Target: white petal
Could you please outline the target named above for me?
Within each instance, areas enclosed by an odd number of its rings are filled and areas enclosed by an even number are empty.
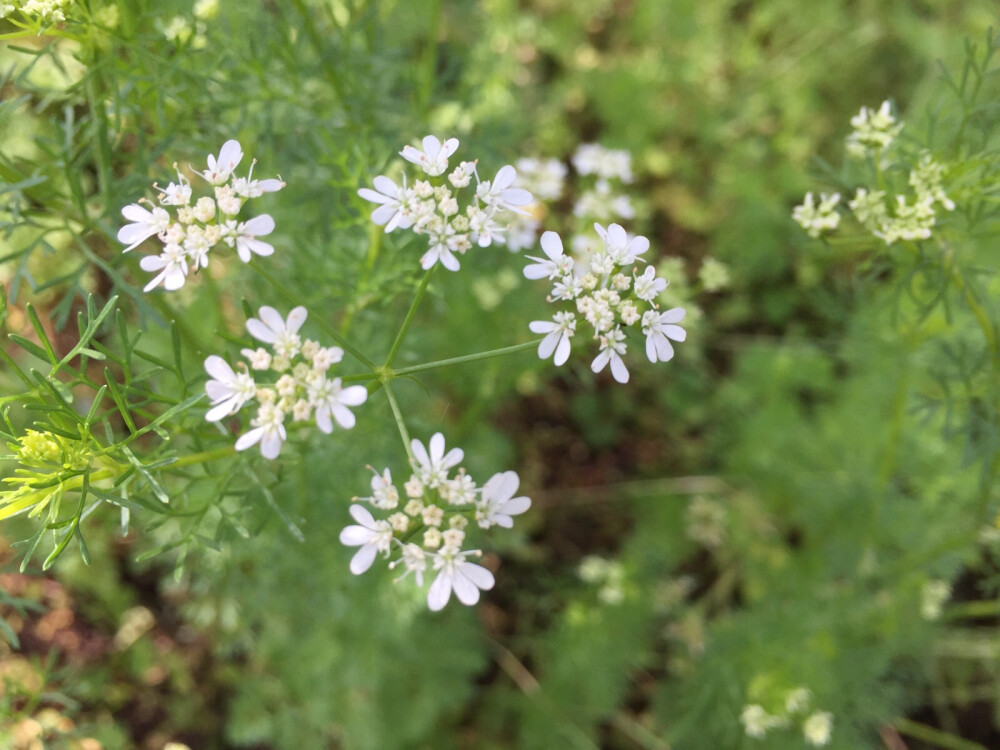
[[[478,601],[480,596],[479,589],[464,573],[464,569],[471,566],[471,564],[463,565],[460,564],[456,570],[452,585],[456,595],[460,602],[468,606],[475,605]]]
[[[563,337],[560,331],[552,330],[542,341],[539,346],[538,355],[540,359],[548,359],[553,353]]]
[[[350,562],[350,570],[354,575],[359,575],[367,571],[371,566],[377,554],[377,547],[373,544],[366,544],[359,549]]]
[[[216,422],[233,413],[233,408],[238,402],[235,397],[231,397],[215,406],[207,412],[205,417],[207,421]]]
[[[326,434],[332,433],[333,429],[329,405],[324,403],[317,407],[314,414],[317,426],[320,430]]]
[[[358,190],[359,196],[368,201],[384,204],[390,202],[396,203],[393,198],[368,188],[363,188]]]
[[[146,271],[156,271],[161,270],[166,267],[167,261],[162,257],[158,255],[151,255],[149,256],[144,256],[140,261],[140,267]]]
[[[498,194],[508,188],[516,178],[516,171],[512,165],[506,165],[501,167],[491,185],[491,192]]]
[[[683,308],[672,308],[661,314],[660,319],[661,323],[669,323],[676,324],[683,320],[686,314],[686,310]]]
[[[307,309],[303,306],[297,306],[290,311],[284,328],[290,333],[297,333],[306,320],[308,315]]]
[[[522,496],[510,500],[503,504],[498,510],[502,513],[510,516],[522,514],[530,508],[531,502],[530,497]]]
[[[433,611],[440,611],[447,603],[450,597],[452,588],[451,581],[451,576],[448,575],[446,569],[442,569],[430,587],[427,600],[429,609]]]
[[[157,233],[146,224],[130,224],[122,227],[117,234],[118,241],[131,246],[124,251],[130,250],[136,245]]]
[[[445,158],[450,158],[455,152],[459,146],[459,140],[456,138],[450,138],[443,143],[442,150]]]
[[[264,432],[264,427],[258,427],[252,429],[239,437],[234,447],[238,451],[244,450],[254,445],[260,441]]]
[[[343,404],[350,406],[357,406],[366,402],[368,394],[367,387],[359,385],[355,385],[344,388],[339,395],[339,401]]]
[[[275,332],[259,320],[255,318],[251,318],[246,322],[247,331],[255,338],[265,343],[274,343],[277,337]]]
[[[557,324],[552,321],[533,321],[529,323],[529,328],[533,333],[540,334],[546,334],[551,332],[557,328]]]
[[[444,455],[445,441],[443,434],[440,431],[431,436],[429,444],[429,452],[432,463],[437,464],[439,463]]]
[[[151,211],[138,204],[130,204],[122,208],[121,213],[127,219],[133,222],[137,222],[142,224],[146,224],[152,219],[153,215]]]
[[[530,264],[523,269],[523,275],[530,280],[538,280],[548,278],[551,272],[551,268],[549,266],[539,263],[534,264]]]
[[[263,241],[247,237],[242,237],[237,240],[237,252],[242,261],[246,263],[251,260],[250,251],[261,256],[271,256],[274,252],[274,247],[270,244]]]
[[[399,195],[399,188],[394,181],[387,177],[381,175],[374,178],[373,183],[377,191],[392,198],[397,198]]]
[[[411,449],[418,464],[429,467],[431,463],[425,446],[418,439],[411,439]]]
[[[560,336],[553,361],[554,366],[561,366],[567,361],[571,351],[571,344],[569,336],[564,334]]]
[[[360,546],[369,542],[372,537],[372,531],[361,526],[352,525],[344,528],[341,532],[339,538],[342,544],[346,546]]]
[[[345,406],[341,404],[334,404],[332,408],[334,418],[341,427],[345,429],[350,429],[354,427],[356,423],[356,419],[352,412]]]
[[[361,525],[370,529],[374,529],[375,524],[375,520],[370,512],[363,506],[357,503],[353,503],[349,508],[349,512],[354,519]]]
[[[658,361],[667,362],[674,356],[674,349],[666,337],[661,335],[655,336],[655,343]]]
[[[445,268],[450,271],[455,272],[460,269],[460,264],[456,256],[449,250],[445,248],[440,251],[440,261]]]
[[[464,451],[460,448],[453,448],[444,456],[441,462],[441,466],[446,469],[450,468],[461,462],[464,456]]]
[[[230,172],[239,164],[243,157],[243,153],[240,145],[237,140],[228,140],[221,148],[217,164],[220,170]]]
[[[264,457],[270,459],[276,459],[280,453],[282,445],[282,436],[279,430],[267,430],[265,433],[261,442],[261,452]]]
[[[441,150],[441,141],[435,136],[429,135],[422,138],[422,144],[423,150],[431,162],[436,161],[436,160]]]
[[[387,224],[395,217],[402,217],[397,204],[394,201],[393,203],[380,206],[373,211],[371,215],[371,219],[377,226],[381,226]],[[398,223],[398,219],[397,222],[386,227],[386,232],[391,232]]]
[[[650,362],[655,363],[658,361],[658,357],[656,343],[657,333],[654,331],[647,336],[646,343],[646,353]]]
[[[276,334],[285,330],[285,320],[277,310],[273,307],[265,305],[259,308],[258,314],[261,321]]]
[[[495,579],[492,573],[484,567],[473,563],[466,563],[459,566],[459,571],[481,590],[491,590],[495,584]]]
[[[551,231],[546,231],[541,235],[540,244],[546,256],[555,262],[564,254],[564,250],[561,238],[558,233]]]
[[[527,190],[519,188],[509,188],[503,191],[502,196],[502,201],[510,206],[523,206],[530,205],[534,200],[532,194]]]
[[[267,235],[273,231],[275,227],[274,219],[268,214],[264,214],[252,218],[248,221],[241,224],[238,230],[240,234],[255,236]]]
[[[591,367],[592,371],[596,373],[602,371],[610,359],[610,350],[600,351],[593,361]]]
[[[666,337],[678,342],[682,342],[686,340],[686,331],[679,326],[673,325],[666,325],[661,327],[661,330]]]
[[[620,356],[611,356],[610,361],[612,374],[615,380],[620,383],[627,383],[629,379],[629,373],[623,361]]]

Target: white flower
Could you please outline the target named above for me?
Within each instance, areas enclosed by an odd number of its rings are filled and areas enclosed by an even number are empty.
[[[539,358],[546,359],[554,353],[553,362],[556,366],[560,366],[566,362],[569,356],[571,348],[570,338],[574,335],[576,327],[575,315],[571,312],[557,312],[553,317],[553,321],[533,321],[528,325],[531,331],[538,334],[546,334],[545,338],[540,342],[538,352]]]
[[[232,184],[232,188],[236,194],[244,198],[254,198],[259,197],[265,193],[277,191],[285,187],[285,183],[279,179],[272,178],[259,181],[252,179],[253,166],[257,163],[255,159],[251,166],[250,172],[246,178],[234,178]]]
[[[629,374],[621,355],[625,354],[627,346],[623,343],[626,335],[617,327],[600,336],[601,351],[593,361],[591,367],[592,371],[596,373],[602,371],[606,365],[610,362],[612,374],[615,380],[620,383],[627,383],[629,379]]]
[[[951,597],[951,588],[948,581],[937,579],[925,582],[921,594],[921,603],[920,612],[923,619],[931,621],[937,620],[941,617],[943,604]]]
[[[236,373],[225,360],[216,355],[211,355],[204,361],[204,368],[212,378],[206,382],[205,389],[213,408],[206,413],[206,420],[214,422],[237,412],[248,401],[255,396],[257,387],[251,375],[245,372]]]
[[[480,590],[489,590],[495,585],[495,579],[491,572],[478,564],[468,562],[465,558],[470,555],[481,555],[477,550],[456,552],[448,551],[433,555],[434,560],[433,565],[439,572],[429,590],[427,599],[429,608],[433,611],[439,611],[447,604],[453,591],[461,603],[470,606],[476,604],[480,597]]]
[[[513,497],[519,487],[519,477],[515,471],[507,471],[493,475],[482,487],[482,495],[477,514],[477,519],[481,528],[488,528],[494,524],[508,529],[514,525],[511,516],[523,513],[529,509],[531,502],[527,496]]]
[[[524,267],[523,273],[526,278],[533,280],[545,278],[550,279],[573,272],[574,261],[571,256],[565,255],[561,238],[555,231],[546,231],[541,236],[540,245],[548,260],[530,256],[526,257],[537,262]]]
[[[500,168],[492,182],[488,181],[481,182],[477,187],[476,196],[488,206],[499,209],[506,209],[522,215],[529,215],[522,207],[529,205],[534,201],[530,192],[522,188],[511,187],[517,175],[516,171],[512,165],[506,165]]]
[[[178,171],[178,183],[170,182],[159,197],[160,205],[174,205],[179,206],[188,205],[191,199],[192,191],[189,181]]]
[[[351,504],[349,511],[353,518],[360,525],[351,525],[344,528],[340,534],[340,542],[346,546],[360,546],[350,562],[350,571],[356,575],[360,575],[370,568],[378,552],[388,553],[393,537],[392,527],[386,520],[376,520],[368,510],[359,504]]]
[[[269,243],[256,239],[256,237],[269,234],[274,230],[275,224],[273,218],[266,213],[234,226],[235,222],[231,221],[227,223],[228,232],[225,241],[231,247],[235,244],[236,251],[240,259],[245,263],[250,262],[253,253],[262,256],[268,256],[274,254],[274,247]]]
[[[816,711],[806,719],[803,725],[803,731],[806,742],[814,746],[823,746],[829,743],[832,733],[833,721],[833,717],[830,712],[822,711]]]
[[[371,483],[373,495],[370,500],[375,507],[383,509],[393,509],[397,507],[399,502],[399,494],[397,488],[393,485],[390,470],[387,468],[380,474],[372,468],[373,476]]]
[[[428,250],[421,258],[420,262],[423,269],[428,270],[439,262],[448,270],[454,272],[459,270],[460,264],[452,251],[450,240],[454,232],[453,227],[447,226],[443,231],[433,234],[430,239],[430,246]]]
[[[380,226],[385,225],[385,233],[391,232],[397,227],[405,229],[413,225],[409,209],[406,204],[410,197],[405,185],[405,179],[402,187],[397,186],[389,177],[379,175],[372,181],[376,189],[363,188],[358,190],[358,194],[364,199],[381,205],[372,212],[371,219],[375,224]]]
[[[356,423],[355,417],[347,406],[358,406],[366,401],[368,394],[367,389],[360,384],[342,388],[340,377],[329,381],[324,377],[320,377],[309,385],[309,401],[315,408],[315,419],[320,430],[328,434],[333,430],[331,415],[342,428],[351,429]]]
[[[279,455],[282,443],[286,438],[286,432],[283,424],[284,414],[282,410],[272,403],[262,403],[259,409],[257,417],[252,420],[253,428],[238,439],[235,445],[236,451],[242,451],[260,442],[262,455],[266,458],[273,459]]]
[[[128,245],[122,252],[128,252],[150,237],[165,232],[170,224],[170,216],[164,208],[156,207],[151,211],[138,204],[131,204],[124,207],[121,212],[123,216],[133,222],[122,227],[117,234],[118,241]]]
[[[785,709],[787,713],[798,713],[803,711],[807,708],[812,696],[810,690],[805,687],[798,687],[789,692],[785,701]]]
[[[260,319],[252,318],[247,321],[247,330],[255,338],[265,343],[272,344],[276,354],[280,357],[292,357],[299,351],[301,344],[300,338],[297,333],[306,320],[308,314],[305,307],[299,306],[293,309],[285,320],[275,308],[268,306],[262,306],[258,312]]]
[[[171,291],[181,288],[184,284],[188,269],[185,250],[176,244],[167,244],[161,255],[143,257],[140,261],[140,266],[143,270],[151,272],[160,271],[144,288],[143,292],[148,292],[163,282],[165,290]]]
[[[686,311],[682,308],[673,308],[662,313],[651,311],[644,313],[642,320],[642,333],[647,336],[646,345],[646,352],[650,362],[667,362],[674,356],[674,350],[669,340],[683,342],[686,338],[686,331],[676,324],[685,318]]]
[[[847,151],[853,156],[861,158],[873,151],[887,148],[899,134],[903,127],[903,123],[898,123],[891,112],[889,101],[884,101],[877,111],[862,107],[858,115],[851,118],[851,125],[855,130],[847,137]]]
[[[803,204],[794,208],[792,215],[794,220],[813,238],[818,238],[822,232],[836,230],[840,220],[840,214],[836,211],[836,207],[840,200],[839,193],[828,195],[824,193],[820,195],[820,203],[816,207],[813,195],[811,192],[806,194]]]
[[[222,147],[217,158],[209,153],[207,159],[208,169],[201,174],[211,185],[221,185],[229,179],[230,175],[243,158],[243,153],[239,142],[235,140],[229,140]]]
[[[416,581],[418,586],[423,586],[423,574],[426,570],[427,566],[427,555],[421,547],[412,543],[402,544],[402,558],[393,562],[388,567],[394,568],[401,563],[405,565],[406,571],[403,575],[396,579],[397,582],[407,577],[411,572],[414,573]]]
[[[650,244],[648,238],[641,236],[636,236],[630,240],[622,225],[612,223],[606,229],[601,225],[595,222],[594,227],[598,234],[605,242],[607,253],[616,264],[626,266],[634,263],[638,256],[648,251]]]
[[[459,141],[455,138],[450,138],[443,143],[436,137],[432,135],[427,135],[422,140],[423,151],[407,144],[399,154],[405,159],[421,167],[425,173],[431,176],[436,176],[445,172],[448,167],[448,159],[458,149]]]
[[[581,144],[571,159],[574,167],[580,176],[593,174],[602,179],[618,179],[626,183],[631,182],[633,178],[631,167],[631,155],[628,151],[606,149],[598,144]]]
[[[454,448],[445,454],[445,440],[443,434],[439,432],[433,435],[429,442],[429,452],[419,440],[413,439],[410,444],[416,463],[414,468],[423,484],[432,488],[438,487],[447,480],[447,473],[450,468],[460,463],[465,454],[461,448]]]
[[[755,704],[745,706],[740,716],[740,720],[743,725],[746,735],[753,738],[762,738],[773,725],[773,717],[769,716],[764,708],[760,705]]]

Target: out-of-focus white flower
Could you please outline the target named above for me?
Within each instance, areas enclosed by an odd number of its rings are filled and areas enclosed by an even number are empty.
[[[840,214],[836,211],[836,207],[840,200],[840,194],[836,193],[831,195],[821,194],[818,207],[811,192],[806,194],[803,204],[794,208],[792,215],[794,220],[813,238],[817,238],[824,232],[836,229],[840,221]]]
[[[432,611],[439,611],[447,604],[453,591],[460,602],[468,606],[476,604],[480,597],[480,590],[488,590],[493,588],[495,581],[493,574],[484,567],[466,560],[468,556],[482,554],[477,550],[456,552],[444,551],[433,556],[433,568],[439,571],[428,592],[427,604]]]
[[[532,321],[529,325],[530,330],[537,334],[545,334],[545,338],[540,342],[538,352],[539,358],[546,359],[554,353],[553,362],[556,366],[560,366],[566,362],[571,350],[570,338],[574,335],[576,328],[576,318],[572,312],[556,312],[552,321]]]
[[[340,534],[340,542],[346,546],[356,546],[360,547],[353,557],[350,563],[350,569],[353,574],[360,575],[370,568],[378,552],[389,553],[394,533],[389,523],[384,520],[376,520],[368,510],[359,504],[351,504],[349,511],[358,525],[351,525],[344,528]]]
[[[213,408],[206,413],[206,420],[214,422],[235,413],[248,401],[256,395],[257,387],[252,376],[245,372],[236,373],[225,360],[216,355],[211,355],[204,361],[204,368],[212,378],[206,382],[205,389]]]
[[[790,691],[787,696],[785,702],[785,712],[792,714],[799,713],[807,709],[812,696],[811,691],[807,688],[801,686]]]
[[[933,621],[940,619],[943,605],[951,597],[951,588],[948,582],[940,579],[928,581],[924,584],[921,595],[921,617],[926,620]]]
[[[298,306],[291,311],[285,320],[275,308],[268,306],[262,306],[259,310],[260,319],[252,318],[247,321],[247,330],[255,338],[262,342],[272,344],[278,356],[289,357],[293,356],[300,350],[301,342],[298,332],[309,314],[304,306]]]
[[[659,314],[654,311],[647,311],[642,317],[642,333],[647,336],[646,343],[646,354],[651,363],[670,361],[674,355],[674,350],[669,340],[683,342],[686,338],[686,331],[677,324],[684,319],[686,312],[683,308],[673,308]]]
[[[320,430],[329,434],[333,429],[331,417],[344,429],[351,429],[356,424],[356,418],[348,407],[361,405],[367,400],[368,392],[364,386],[357,385],[342,387],[340,377],[331,380],[321,377],[310,383],[309,390],[310,403],[315,407],[315,419]]]
[[[824,711],[816,711],[807,718],[803,724],[803,732],[806,742],[811,745],[818,747],[827,745],[831,739],[833,726],[833,716],[830,712]]]
[[[601,179],[617,179],[624,183],[630,183],[633,178],[631,167],[631,155],[628,151],[607,149],[598,144],[581,144],[571,159],[572,163],[578,174],[583,175],[595,175]]]
[[[756,704],[745,706],[740,716],[740,720],[744,727],[744,730],[747,736],[758,739],[763,738],[772,726],[772,721],[774,717],[769,716],[764,708]]]
[[[547,201],[556,200],[562,195],[564,183],[568,170],[562,162],[555,158],[544,160],[529,157],[518,159],[515,164],[519,178],[520,185],[529,190],[536,199]]]
[[[873,152],[883,150],[889,146],[899,134],[903,127],[903,123],[898,123],[891,112],[889,101],[884,101],[878,110],[872,110],[866,107],[862,107],[858,115],[852,117],[851,124],[854,130],[847,138],[847,150],[850,155],[861,158]]]
[[[508,471],[493,475],[483,486],[480,502],[477,506],[477,520],[482,529],[495,525],[505,528],[513,528],[512,516],[522,514],[530,508],[531,502],[527,496],[514,497],[519,485],[519,478],[516,472]]]
[[[443,144],[436,136],[428,135],[422,139],[423,151],[409,145],[405,146],[400,154],[404,159],[421,167],[428,176],[439,176],[448,169],[448,160],[455,152],[459,145],[458,139],[454,138],[447,139]]]
[[[458,464],[464,456],[464,451],[459,448],[453,448],[445,454],[445,440],[443,434],[439,432],[433,435],[429,442],[429,452],[419,440],[415,439],[411,440],[411,447],[416,463],[414,469],[425,486],[436,488],[443,484],[447,479],[448,470]]]

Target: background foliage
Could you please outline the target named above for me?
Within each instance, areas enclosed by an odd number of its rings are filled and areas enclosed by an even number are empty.
[[[688,305],[691,336],[668,367],[637,366],[628,389],[591,374],[581,360],[557,371],[528,353],[461,366],[397,385],[416,436],[441,429],[466,451],[472,473],[516,467],[535,504],[522,531],[489,555],[499,583],[479,607],[434,614],[387,575],[350,576],[339,535],[349,496],[367,489],[366,463],[402,468],[389,407],[372,397],[349,440],[313,439],[289,447],[278,464],[243,455],[224,479],[203,468],[163,473],[167,507],[138,469],[126,534],[120,508],[105,503],[81,522],[90,561],[82,562],[77,535],[47,574],[48,534],[22,575],[23,547],[4,553],[0,735],[15,746],[34,731],[52,747],[161,747],[169,739],[198,748],[805,747],[798,725],[750,739],[739,718],[748,703],[778,711],[788,690],[808,686],[814,706],[835,716],[830,748],[985,748],[999,746],[996,571],[997,369],[986,331],[996,326],[996,76],[962,68],[984,60],[996,8],[989,2],[800,2],[548,0],[407,3],[349,0],[221,4],[217,16],[197,20],[188,4],[93,0],[67,5],[68,23],[23,35],[10,20],[0,22],[0,242],[9,334],[1,378],[12,436],[56,409],[59,393],[44,385],[49,341],[58,362],[80,341],[77,313],[90,321],[117,295],[90,346],[109,359],[72,359],[58,376],[86,404],[106,385],[93,415],[97,442],[130,434],[112,390],[149,421],[200,391],[205,354],[237,351],[244,305],[278,304],[273,287],[237,263],[173,295],[143,294],[136,262],[114,240],[122,207],[171,174],[171,161],[198,164],[230,136],[289,186],[268,198],[278,250],[269,266],[286,288],[374,358],[387,351],[414,289],[418,242],[372,229],[356,189],[384,170],[401,146],[428,132],[456,135],[487,170],[527,153],[567,159],[582,142],[630,150],[636,172],[634,229],[650,236],[657,262],[669,264],[673,300]],[[856,167],[840,165],[850,116],[890,98],[907,123],[905,135],[951,165],[949,193],[959,206],[935,244],[915,255],[852,238],[826,244],[810,240],[789,217],[805,190],[853,187]],[[546,313],[536,288],[519,282],[521,260],[496,249],[464,260],[461,274],[439,274],[398,363],[405,365],[528,340],[526,323]],[[205,448],[201,414],[196,408],[136,439],[142,465]],[[948,582],[952,596],[939,619],[920,616],[928,582]],[[729,266],[731,286],[709,293],[697,276],[707,257]],[[7,542],[34,537],[39,524],[19,517],[3,523]],[[546,226],[571,226],[569,197],[549,207]],[[981,327],[949,268],[976,294],[990,324]],[[187,37],[164,34],[178,14],[191,24]]]

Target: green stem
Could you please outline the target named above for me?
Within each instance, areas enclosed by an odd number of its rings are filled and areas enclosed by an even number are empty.
[[[324,319],[322,315],[306,304],[307,308],[321,330],[360,362],[370,369],[375,370],[377,365],[352,345]],[[290,303],[299,304],[302,296],[295,294],[272,274],[261,266],[256,259],[252,259],[249,265]]]
[[[396,423],[408,457],[411,463],[415,463],[415,459],[411,447],[411,439],[402,416],[399,406],[389,381],[387,380],[383,383],[383,387],[390,404]]]
[[[535,340],[494,350],[440,360],[399,369],[393,371],[394,376],[401,376],[455,364],[459,364],[491,358],[526,350],[537,347],[540,340]]]
[[[975,742],[969,741],[938,729],[903,718],[898,718],[893,723],[894,728],[900,733],[921,741],[926,742],[940,748],[945,748],[949,750],[986,750],[985,746]]]
[[[396,336],[386,360],[384,367],[390,368],[400,348],[406,333],[414,317],[420,302],[426,291],[436,265],[430,268],[425,274],[419,285],[415,296],[403,322]]]
[[[205,463],[215,460],[228,457],[235,454],[237,450],[232,446],[225,447],[186,455],[167,465],[163,468],[174,468]]]

